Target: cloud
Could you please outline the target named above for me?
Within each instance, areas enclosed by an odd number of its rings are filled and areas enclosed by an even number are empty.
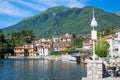
[[[25,11],[21,9],[18,8],[12,4],[7,1],[0,1],[0,14],[3,14],[17,16],[22,17],[29,16],[31,13],[29,11]],[[21,13],[22,13],[22,14],[21,15]]]
[[[59,5],[58,0],[32,0],[35,2],[39,2],[37,3],[43,4],[50,7],[57,6]]]
[[[82,7],[86,5],[84,4],[86,1],[90,1],[88,0],[83,0],[85,1],[81,0],[33,0],[29,1],[17,0],[10,0],[8,1],[14,2],[19,4],[30,8],[33,9],[40,11],[44,11],[46,9],[50,7],[58,6],[62,6],[73,7]],[[35,3],[32,3],[33,2]]]
[[[86,0],[85,1],[81,0],[77,1],[79,0],[33,0],[40,3],[41,4],[42,4],[46,5],[50,7],[57,6],[61,6],[64,5],[62,6],[75,7],[82,7],[86,5],[84,3]]]
[[[80,8],[86,5],[84,4],[89,1],[91,0],[0,0],[0,16],[4,15],[9,16],[11,16],[11,18],[7,17],[5,17],[5,20],[4,20],[0,18],[0,26],[2,27],[14,24],[19,21],[19,20],[24,18],[25,17],[31,16],[32,15],[36,13],[37,12],[46,10],[47,8],[56,6],[60,6],[75,7],[80,7]],[[13,20],[13,18],[18,18],[15,20]],[[34,12],[35,10],[36,12]],[[7,18],[7,22],[6,20]]]
[[[34,12],[32,12],[32,11],[28,9],[29,10],[21,8],[21,6],[25,6],[24,7],[32,9],[38,11],[43,11],[48,8],[50,7],[59,6],[75,7],[80,7],[80,8],[84,6],[85,6],[85,2],[90,0],[29,0],[31,1],[27,0],[26,1],[24,0],[0,0],[0,14],[5,14],[12,15],[16,16],[25,17],[31,16]],[[20,5],[19,6],[17,5],[16,4],[16,3]]]
[[[30,0],[32,1],[26,0],[27,1],[21,0],[9,0],[5,1],[0,1],[0,13],[12,15],[19,16],[24,16],[24,17],[32,15],[32,13],[35,13],[29,10],[24,10],[20,7],[23,6],[24,6],[24,7],[39,11],[43,11],[48,8],[50,7],[59,6],[75,7],[80,7],[80,8],[84,6],[85,6],[84,2],[89,0],[83,0],[85,1],[81,0]],[[13,4],[17,4],[16,3],[20,5],[21,6],[15,5]],[[4,9],[4,5],[6,8],[7,9]]]
[[[32,0],[28,2],[21,0],[8,0],[11,2],[18,3],[19,4],[27,7],[38,11],[42,11],[46,9],[47,8],[39,4],[32,3]]]
[[[69,7],[79,7],[80,8],[85,6],[85,4],[81,1],[74,0],[70,0],[70,2],[68,4]]]

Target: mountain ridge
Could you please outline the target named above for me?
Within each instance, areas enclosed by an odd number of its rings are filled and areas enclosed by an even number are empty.
[[[71,8],[60,6],[57,7],[53,7],[48,9],[43,12],[40,13],[34,16],[29,17],[24,19],[18,23],[9,27],[3,29],[4,33],[6,34],[10,32],[14,32],[19,31],[26,29],[30,29],[33,30],[34,35],[38,37],[49,37],[58,35],[62,35],[66,33],[70,33],[81,34],[90,33],[91,29],[90,25],[92,17],[92,8],[96,9],[95,10],[95,16],[98,23],[98,27],[96,27],[97,30],[104,29],[102,28],[107,28],[112,26],[117,29],[120,25],[119,20],[120,22],[120,16],[118,16],[112,13],[104,11],[104,10],[96,8],[97,7],[87,6],[83,8]]]
[[[120,16],[120,11],[118,11],[113,13],[117,14],[116,15]]]

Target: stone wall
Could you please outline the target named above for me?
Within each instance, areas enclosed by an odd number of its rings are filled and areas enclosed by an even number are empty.
[[[87,79],[102,79],[103,77],[103,64],[101,60],[87,60]],[[84,80],[84,79],[83,78],[83,80]]]
[[[94,79],[94,78],[98,79],[103,78],[103,70],[102,61],[98,60],[88,60],[87,63],[87,77],[90,79]]]
[[[106,77],[102,76],[105,75],[105,67],[102,60],[87,60],[87,77],[82,78],[82,80],[120,80],[120,77],[114,78],[116,77]]]

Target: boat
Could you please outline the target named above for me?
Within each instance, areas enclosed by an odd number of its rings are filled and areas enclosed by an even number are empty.
[[[62,61],[65,62],[71,62],[76,63],[76,58],[71,56],[72,55],[62,55]]]

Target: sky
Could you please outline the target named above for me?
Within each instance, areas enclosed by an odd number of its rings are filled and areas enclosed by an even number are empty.
[[[82,8],[86,6],[93,6],[104,10],[110,12],[115,12],[120,11],[120,0],[0,0],[0,29],[13,25],[19,22],[23,19],[27,17],[29,17],[44,11],[49,8],[51,7],[60,6],[64,6],[72,8],[75,7]]]

